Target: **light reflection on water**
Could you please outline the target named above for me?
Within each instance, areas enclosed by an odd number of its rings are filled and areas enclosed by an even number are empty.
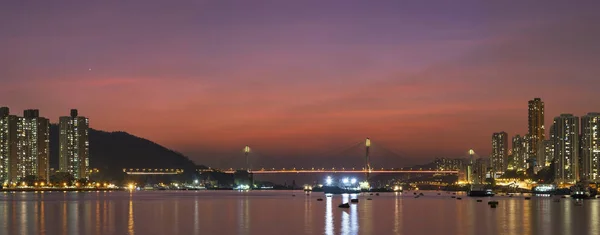
[[[552,197],[535,197],[527,201],[520,197],[495,197],[500,203],[496,210],[488,207],[486,198],[482,203],[463,196],[463,200],[452,199],[445,193],[439,196],[434,192],[425,192],[425,196],[416,199],[410,194],[384,193],[379,196],[365,194],[357,195],[336,195],[327,198],[321,193],[312,193],[308,196],[295,192],[299,196],[291,197],[292,192],[259,191],[246,193],[205,191],[201,192],[129,192],[49,193],[0,193],[0,234],[88,234],[92,235],[119,234],[281,234],[289,235],[300,234],[463,234],[471,235],[482,234],[578,234],[600,234],[600,200],[587,200],[580,206],[574,204],[572,199],[562,199],[556,203]],[[357,197],[360,203],[350,203],[350,208],[338,208],[339,204],[348,202]],[[321,197],[325,201],[316,201]]]

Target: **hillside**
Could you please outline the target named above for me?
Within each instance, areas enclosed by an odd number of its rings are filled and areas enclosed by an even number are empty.
[[[91,129],[89,135],[90,141],[90,167],[99,169],[106,177],[116,177],[116,175],[122,175],[122,168],[177,168],[184,169],[186,175],[195,172],[196,164],[183,155],[153,142],[124,132],[107,132]],[[58,125],[52,125],[50,132],[50,167],[58,170],[59,158],[59,134]]]

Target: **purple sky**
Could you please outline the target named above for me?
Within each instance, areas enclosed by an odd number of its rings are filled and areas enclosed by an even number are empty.
[[[229,160],[239,156],[244,145],[249,144],[263,159],[255,165],[338,165],[338,158],[318,154],[360,141],[369,135],[379,145],[420,163],[437,156],[460,157],[471,147],[483,157],[490,153],[492,132],[505,131],[510,135],[525,134],[527,127],[527,100],[540,96],[546,103],[546,126],[560,113],[582,114],[600,110],[600,1],[537,1],[510,0],[506,1],[312,1],[156,1],[148,0],[108,1],[8,1],[0,2],[0,105],[10,106],[12,113],[20,114],[24,108],[39,108],[42,115],[56,121],[71,108],[78,108],[81,114],[89,117],[92,128],[110,131],[122,130],[151,140],[184,153],[199,163],[234,167],[242,162]],[[375,166],[403,166],[406,160],[382,153],[374,158]],[[349,165],[361,166],[360,151],[348,153]]]

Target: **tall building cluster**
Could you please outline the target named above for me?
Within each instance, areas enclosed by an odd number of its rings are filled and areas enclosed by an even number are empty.
[[[528,102],[528,133],[522,136],[517,134],[512,137],[512,144],[510,154],[506,155],[508,147],[506,142],[507,134],[503,132],[493,133],[492,138],[492,146],[491,165],[496,175],[501,175],[507,170],[513,170],[527,172],[539,170],[544,167],[549,167],[554,163],[554,173],[555,183],[561,184],[565,183],[571,184],[581,180],[588,180],[594,182],[600,182],[600,113],[589,113],[580,118],[571,114],[562,114],[554,118],[547,137],[544,119],[544,102],[539,98],[534,98]]]
[[[50,152],[50,120],[40,116],[39,110],[35,109],[31,109],[23,111],[23,116],[11,115],[8,107],[0,107],[0,184],[16,184],[22,182],[28,177],[41,181],[48,181],[50,176],[49,166]],[[84,117],[61,117],[60,125],[61,137],[60,142],[61,150],[60,154],[61,168],[62,169],[63,158],[70,159],[77,159],[73,161],[66,160],[68,169],[75,169],[79,172],[65,170],[63,171],[71,173],[78,178],[87,178],[87,170],[89,163],[88,119]],[[71,152],[67,151],[63,154],[63,146]],[[67,134],[63,141],[63,131]],[[71,115],[78,113],[74,109]],[[66,122],[63,126],[63,118]],[[66,120],[77,120],[74,122]],[[78,164],[81,160],[83,164]]]
[[[584,180],[595,182],[600,182],[600,142],[600,113],[588,113],[580,118],[571,114],[562,114],[554,119],[551,129],[551,139],[554,149],[555,177],[556,183],[573,183],[577,181]]]

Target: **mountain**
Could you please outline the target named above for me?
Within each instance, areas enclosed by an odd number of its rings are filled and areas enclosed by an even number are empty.
[[[202,166],[198,166],[192,161],[182,154],[171,150],[149,140],[145,139],[123,132],[108,132],[92,129],[89,130],[90,152],[89,163],[91,168],[96,168],[100,170],[101,174],[107,178],[121,178],[123,174],[123,168],[173,168],[184,169],[185,175],[195,174],[197,168]],[[50,130],[50,167],[56,169],[59,167],[59,130],[58,125],[52,124]]]

